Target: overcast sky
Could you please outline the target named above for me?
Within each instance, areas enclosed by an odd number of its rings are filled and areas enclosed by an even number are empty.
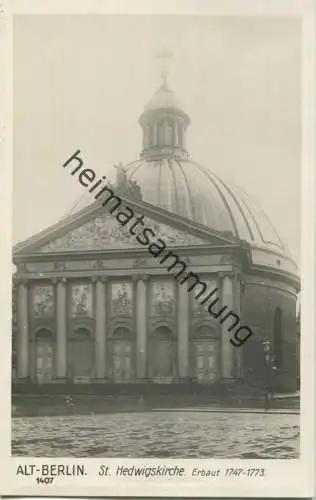
[[[289,247],[295,259],[299,260],[300,232],[300,25],[296,19],[179,16],[19,16],[14,21],[14,242],[21,241],[60,219],[84,192],[84,188],[60,167],[75,150],[80,149],[86,165],[101,175],[110,171],[115,163],[136,160],[141,151],[141,131],[138,120],[145,104],[160,85],[160,67],[155,55],[162,45],[167,45],[175,53],[170,68],[169,82],[192,119],[187,135],[188,150],[193,158],[218,174],[237,183],[256,199],[267,213]]]

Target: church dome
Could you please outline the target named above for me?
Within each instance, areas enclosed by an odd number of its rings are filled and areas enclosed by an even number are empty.
[[[280,236],[264,211],[257,206],[253,199],[238,187],[221,179],[218,174],[192,160],[186,150],[185,137],[190,120],[164,78],[162,85],[148,102],[139,119],[143,132],[143,149],[139,159],[123,167],[124,175],[131,185],[139,187],[143,201],[184,217],[190,221],[197,222],[217,231],[233,235],[236,239],[250,244],[253,262],[267,267],[278,268],[291,273],[296,273],[297,268]]]
[[[213,172],[188,158],[172,157],[140,160],[127,165],[126,172],[129,179],[136,182],[140,187],[144,201],[159,207],[220,232],[230,233],[237,238],[262,247],[268,247],[280,252],[287,252],[286,248],[273,225],[265,214],[246,193],[236,186],[226,182]]]
[[[239,188],[224,181],[215,173],[192,160],[186,150],[185,143],[185,134],[191,120],[184,110],[165,80],[162,85],[147,104],[139,120],[143,130],[143,150],[139,160],[129,164],[125,167],[127,178],[139,185],[144,201],[157,206],[218,231],[232,234],[236,238],[261,247],[272,249],[283,254],[288,252],[276,230],[266,215],[254,202],[250,197]]]

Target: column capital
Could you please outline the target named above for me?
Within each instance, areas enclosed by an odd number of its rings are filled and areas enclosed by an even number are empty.
[[[246,289],[246,284],[245,280],[241,279],[240,280],[240,289],[242,293],[244,293]]]
[[[135,282],[141,281],[145,282],[149,279],[149,275],[132,275],[132,281]]]
[[[92,282],[96,283],[100,283],[105,284],[108,280],[109,279],[105,276],[96,276],[91,278]]]
[[[235,274],[236,277],[240,277],[243,274],[242,269],[239,264],[234,264],[232,269],[234,274]]]
[[[17,271],[22,272],[27,271],[27,267],[25,262],[20,262],[16,264]]]
[[[221,279],[225,279],[223,278],[228,277],[232,279],[234,276],[234,275],[233,271],[228,271],[228,270],[226,271],[221,271],[218,273],[218,277]]]
[[[14,283],[18,285],[22,285],[27,286],[29,282],[30,281],[24,278],[22,278],[14,277],[13,280]]]
[[[54,277],[56,278],[52,278],[52,283],[55,284],[60,284],[58,283],[66,284],[67,280],[67,278],[65,277]]]

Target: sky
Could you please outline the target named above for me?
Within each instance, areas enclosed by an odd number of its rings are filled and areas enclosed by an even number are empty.
[[[113,166],[119,162],[127,163],[138,158],[141,150],[142,137],[138,119],[146,103],[160,85],[160,62],[156,56],[162,46],[168,46],[174,55],[169,65],[169,82],[192,120],[186,138],[187,148],[193,159],[223,177],[239,185],[254,198],[269,216],[297,262],[300,256],[300,238],[301,72],[300,22],[294,18],[277,18],[135,15],[35,15],[16,17],[14,23],[14,166],[13,237],[15,244],[56,222],[67,213],[79,198],[85,195],[83,187],[62,169],[62,164],[79,148],[86,167],[94,169],[98,175],[113,177]]]

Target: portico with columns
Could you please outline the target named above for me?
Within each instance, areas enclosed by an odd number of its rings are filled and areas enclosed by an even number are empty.
[[[168,274],[157,274],[157,267],[152,274],[133,273],[114,276],[98,275],[73,277],[65,271],[66,276],[48,278],[44,273],[31,273],[29,279],[17,278],[18,300],[17,368],[16,373],[17,381],[28,380],[40,383],[60,383],[68,381],[79,383],[135,383],[143,381],[171,383],[183,380],[197,380],[202,383],[211,383],[222,378],[227,379],[239,378],[239,374],[234,359],[234,348],[229,341],[231,334],[201,306],[185,284],[181,284]],[[234,278],[232,273],[222,272],[201,275],[201,279],[209,286],[220,286],[222,304],[229,306],[233,301]]]

